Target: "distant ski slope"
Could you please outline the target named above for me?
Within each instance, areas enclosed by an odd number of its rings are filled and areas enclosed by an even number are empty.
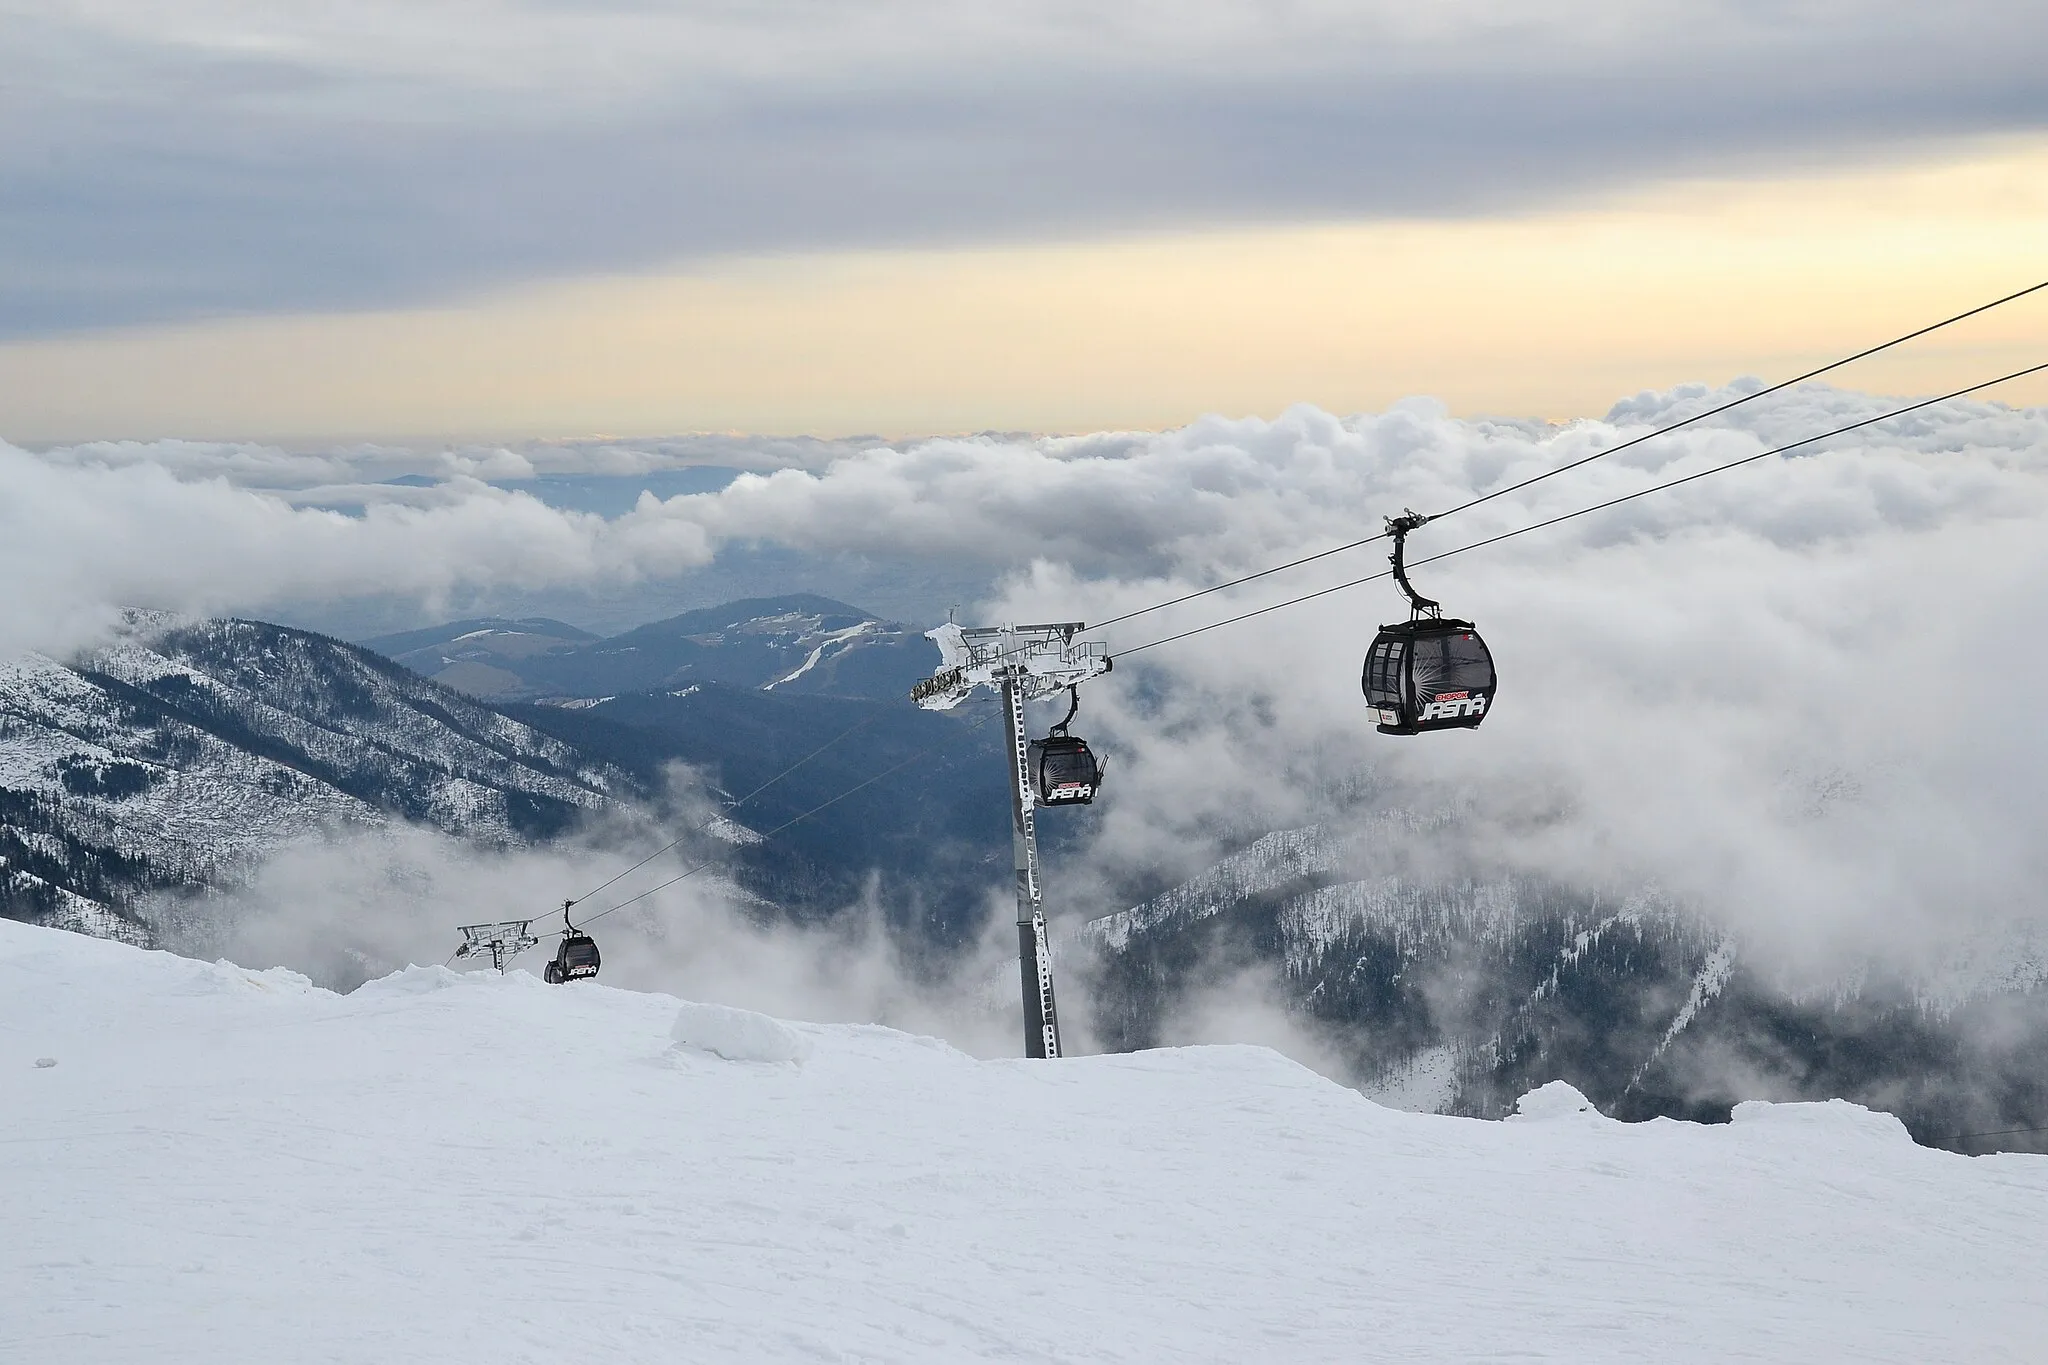
[[[935,1042],[873,1027],[790,1025],[613,989],[414,969],[339,997],[285,974],[198,963],[52,930],[0,921],[0,1359],[28,1362],[283,1362],[1124,1361],[1907,1361],[2037,1359],[2048,1303],[2048,1157],[1960,1157],[1913,1146],[1895,1121],[1844,1104],[1742,1107],[1733,1126],[1610,1123],[1554,1085],[1526,1105],[1542,1116],[1492,1123],[1389,1111],[1258,1048],[1199,1048],[1042,1063],[975,1061]]]
[[[883,621],[853,606],[812,593],[735,601],[652,622],[605,639],[546,618],[518,620],[479,618],[372,639],[364,643],[423,675],[481,698],[502,701],[546,697],[560,701],[679,689],[694,683],[719,682],[738,687],[897,701],[936,665],[936,653],[915,627]]]

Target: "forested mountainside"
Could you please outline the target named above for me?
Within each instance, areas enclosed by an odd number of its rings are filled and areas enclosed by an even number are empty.
[[[825,597],[799,594],[737,601],[659,621],[602,640],[556,620],[470,619],[372,641],[399,660],[463,689],[477,688],[507,715],[572,745],[591,762],[621,769],[649,796],[660,793],[671,765],[688,764],[752,829],[781,831],[774,840],[743,844],[727,854],[731,874],[746,890],[799,918],[823,917],[866,899],[904,932],[906,949],[952,947],[978,931],[986,895],[1007,876],[1009,828],[1000,728],[981,723],[986,713],[937,715],[907,704],[909,686],[937,666],[937,649],[918,632]],[[1049,830],[1048,849],[1057,852],[1064,834]]]
[[[547,618],[467,620],[370,640],[366,644],[441,682],[489,700],[597,698],[710,683],[774,691],[898,700],[937,664],[936,650],[917,628],[884,621],[855,607],[810,593],[736,601],[658,621],[603,639]]]
[[[983,708],[949,715],[921,710],[898,698],[881,701],[704,683],[676,689],[592,699],[586,705],[504,704],[506,713],[577,748],[590,762],[615,766],[655,792],[669,764],[690,764],[717,797],[746,803],[732,810],[735,819],[776,838],[739,846],[727,856],[730,873],[743,888],[799,918],[822,918],[867,898],[905,935],[905,949],[956,947],[979,930],[988,892],[1007,883],[1010,829],[1000,727]]]
[[[584,759],[575,749],[360,647],[304,631],[243,620],[193,622],[136,614],[119,642],[64,662],[35,654],[0,667],[0,915],[141,942],[149,937],[137,906],[151,892],[227,881],[288,839],[327,827],[407,820],[483,842],[545,839],[612,799],[621,775]]]
[[[1367,1089],[1416,1108],[1499,1118],[1532,1086],[1563,1078],[1614,1117],[1721,1120],[1743,1099],[1849,1098],[1897,1113],[1923,1142],[2048,1122],[2048,938],[2032,925],[1959,947],[1953,958],[1910,980],[1860,970],[1819,992],[1787,993],[1746,956],[1739,938],[1647,888],[1617,898],[1527,877],[1423,877],[1373,866],[1391,834],[1426,835],[1430,821],[1395,814],[1343,836],[1321,826],[1269,834],[1175,890],[1086,926],[1067,946],[1077,965],[1092,975],[1096,1030],[1110,1048],[1151,1046],[1178,1009],[1246,973],[1277,991],[1293,1017]],[[2048,1135],[2011,1134],[2002,1145],[2038,1150]]]
[[[145,901],[233,883],[285,842],[323,829],[404,820],[482,843],[548,840],[609,801],[663,809],[678,764],[695,769],[715,798],[754,797],[732,814],[741,826],[785,830],[775,841],[744,840],[725,849],[730,875],[751,894],[797,917],[823,917],[869,897],[916,943],[953,944],[975,928],[986,890],[999,881],[1008,833],[997,732],[909,706],[892,683],[887,701],[779,687],[792,671],[824,686],[862,685],[829,666],[860,632],[813,644],[789,669],[744,687],[712,683],[494,708],[370,650],[312,633],[253,621],[188,622],[136,614],[119,642],[66,661],[31,655],[0,670],[0,914],[147,942]],[[707,672],[763,673],[760,633],[748,628],[731,641],[690,644]],[[708,614],[752,624],[752,602]],[[576,633],[560,623],[524,622],[556,640]]]
[[[498,711],[356,645],[255,621],[186,622],[137,615],[119,642],[64,662],[34,655],[0,669],[0,915],[149,943],[148,906],[237,880],[284,843],[322,829],[410,821],[488,845],[548,840],[611,802],[658,802],[674,763],[688,764],[725,800],[753,797],[734,817],[777,838],[730,845],[727,872],[769,912],[815,918],[864,902],[882,906],[908,949],[942,953],[971,939],[1007,874],[1007,816],[995,728],[886,701],[711,682]],[[1739,1099],[1849,1097],[1899,1114],[1922,1139],[2048,1124],[2048,935],[2026,925],[1963,946],[1910,981],[1865,971],[1804,995],[1777,988],[1735,935],[1647,888],[1590,890],[1474,866],[1457,854],[1457,816],[1384,813],[1346,825],[1269,832],[1182,886],[1091,925],[1063,946],[1064,968],[1089,972],[1096,1036],[1117,1050],[1157,1044],[1192,1001],[1232,980],[1263,980],[1344,1074],[1370,1092],[1418,1108],[1496,1117],[1533,1086],[1564,1078],[1616,1117],[1722,1118]],[[1084,821],[1048,822],[1048,854],[1087,836]]]

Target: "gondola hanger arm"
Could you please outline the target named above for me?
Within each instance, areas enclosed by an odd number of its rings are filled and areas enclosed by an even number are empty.
[[[1441,617],[1441,603],[1424,597],[1414,589],[1407,576],[1404,559],[1406,534],[1434,519],[1430,516],[1417,513],[1410,509],[1404,509],[1402,516],[1386,518],[1387,533],[1393,540],[1394,547],[1389,559],[1395,580],[1411,603],[1411,619],[1423,617]]]
[[[1069,727],[1078,714],[1078,685],[1071,685],[1068,689],[1070,700],[1069,710],[1062,720],[1051,727],[1048,733],[1053,736],[1065,736]]]

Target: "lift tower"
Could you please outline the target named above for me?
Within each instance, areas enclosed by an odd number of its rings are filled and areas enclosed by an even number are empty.
[[[967,628],[950,623],[926,633],[942,652],[939,670],[912,689],[912,700],[925,709],[948,710],[966,700],[976,687],[987,686],[1000,695],[1006,720],[1026,1057],[1055,1059],[1061,1055],[1049,943],[1041,899],[1035,832],[1036,787],[1029,769],[1024,710],[1026,702],[1057,693],[1110,671],[1106,644],[1075,640],[1086,625],[1078,623]]]

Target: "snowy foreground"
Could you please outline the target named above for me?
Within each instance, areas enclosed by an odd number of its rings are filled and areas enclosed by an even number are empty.
[[[1744,1106],[1733,1126],[1619,1125],[1582,1110],[1562,1085],[1525,1100],[1530,1117],[1492,1124],[1387,1111],[1260,1048],[1198,1048],[1043,1064],[975,1061],[935,1042],[873,1027],[796,1025],[609,988],[414,969],[338,997],[284,972],[251,973],[0,921],[0,1360],[11,1362],[563,1362],[1095,1360],[1140,1361],[1991,1361],[2048,1357],[2048,1157],[1966,1158],[1913,1146],[1894,1120],[1846,1105]]]

